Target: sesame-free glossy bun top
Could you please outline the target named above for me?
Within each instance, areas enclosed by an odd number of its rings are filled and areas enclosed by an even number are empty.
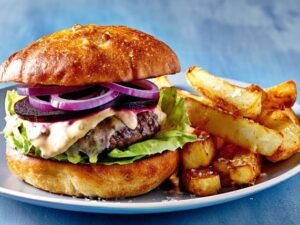
[[[21,50],[10,56],[0,67],[0,81],[4,82],[8,81],[32,84],[53,85],[65,85],[63,86],[92,84],[104,82],[121,82],[154,77],[163,75],[176,73],[180,71],[180,65],[176,54],[164,43],[158,40],[152,36],[137,30],[124,26],[120,26],[74,25],[72,28],[56,32],[47,36],[43,37]]]

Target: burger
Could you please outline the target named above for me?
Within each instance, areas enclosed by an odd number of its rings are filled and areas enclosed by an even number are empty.
[[[0,81],[20,83],[16,90],[8,91],[5,104],[6,114],[6,125],[3,132],[7,142],[6,155],[8,167],[17,178],[37,188],[54,193],[82,197],[114,198],[136,196],[146,193],[157,187],[175,171],[179,163],[179,150],[184,144],[195,140],[184,106],[184,100],[177,96],[175,88],[158,89],[157,85],[146,79],[180,72],[180,66],[177,56],[167,45],[146,33],[123,26],[76,25],[71,28],[45,36],[10,56],[0,67]]]

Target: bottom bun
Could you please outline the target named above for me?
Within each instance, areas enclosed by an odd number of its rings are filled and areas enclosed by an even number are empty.
[[[12,173],[22,180],[36,187],[54,193],[82,197],[118,198],[136,196],[149,192],[158,186],[175,171],[179,163],[179,155],[178,151],[173,152],[169,151],[125,165],[106,165],[94,164],[88,165],[67,163],[26,156],[7,146],[6,155],[7,162]]]

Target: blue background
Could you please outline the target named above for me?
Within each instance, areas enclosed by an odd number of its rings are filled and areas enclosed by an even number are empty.
[[[230,1],[221,0],[185,1],[181,0],[165,1],[161,0],[145,1],[114,0],[104,1],[68,1],[48,0],[18,1],[14,0],[6,1],[0,0],[0,61],[5,60],[9,55],[42,36],[61,29],[69,27],[76,23],[81,24],[95,23],[104,25],[113,24],[127,25],[151,34],[164,41],[178,54],[184,71],[192,64],[196,64],[217,75],[259,84],[265,87],[270,86],[288,79],[294,79],[300,86],[300,0],[273,1],[269,0],[242,0]],[[130,222],[134,224],[221,224],[300,224],[300,195],[298,190],[300,185],[299,174],[283,184],[247,198],[218,206],[183,212],[154,215],[126,216],[112,215],[101,215],[61,211],[28,205],[0,197],[0,224],[98,224],[111,222],[125,224]]]

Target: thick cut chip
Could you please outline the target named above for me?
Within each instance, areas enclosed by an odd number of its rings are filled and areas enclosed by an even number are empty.
[[[183,178],[183,183],[185,187],[189,192],[199,196],[205,196],[217,194],[220,191],[221,187],[220,177],[217,173],[210,169],[206,168],[207,169],[184,169],[182,174]]]
[[[211,100],[205,97],[192,94],[186,91],[176,88],[177,92],[178,95],[182,97],[190,97],[195,99],[201,102],[206,105],[213,106],[217,107],[216,106]],[[159,88],[172,87],[173,85],[168,78],[167,74],[166,76],[157,77],[152,79],[152,80]]]
[[[222,186],[247,185],[254,184],[261,171],[261,159],[260,155],[249,151],[250,150],[242,149],[235,145],[231,144],[227,144],[222,148],[220,149],[216,160],[214,161],[213,166],[214,170],[217,171],[220,176],[221,180]]]
[[[168,87],[172,87],[173,86],[169,80],[167,74],[166,76],[162,76],[154,78],[150,81],[152,81],[160,88]]]
[[[194,89],[212,101],[220,108],[226,111],[233,113],[234,115],[238,115],[250,118],[254,118],[260,114],[262,106],[262,102],[263,92],[258,89],[248,89],[237,86],[229,83],[222,79],[210,74],[204,70],[200,68],[193,66],[188,71],[186,74],[186,78]]]
[[[297,96],[297,89],[296,84],[295,82],[291,80],[272,87],[267,89],[266,88],[267,97],[263,104],[264,104],[264,108],[281,109],[286,108],[290,108],[295,104]]]
[[[206,167],[210,165],[214,156],[215,156],[215,149],[213,140],[211,136],[206,132],[200,132],[198,136],[198,140],[197,141],[185,144],[181,152],[183,167],[186,169],[194,169],[202,167]]]
[[[208,106],[195,99],[189,97],[185,97],[185,103],[187,110],[192,126],[201,129],[214,135],[222,138],[243,148],[248,149],[255,153],[257,153],[268,156],[272,155],[279,147],[282,142],[282,137],[280,133],[272,129],[263,126],[257,123],[246,118],[241,117],[237,117],[233,115],[228,114],[215,108]]]
[[[258,119],[260,123],[266,126],[279,132],[283,137],[283,141],[279,149],[274,152],[271,156],[267,157],[267,159],[273,162],[284,160],[290,157],[300,150],[300,124],[298,118],[295,114],[292,109],[286,108],[282,110],[264,110]]]

